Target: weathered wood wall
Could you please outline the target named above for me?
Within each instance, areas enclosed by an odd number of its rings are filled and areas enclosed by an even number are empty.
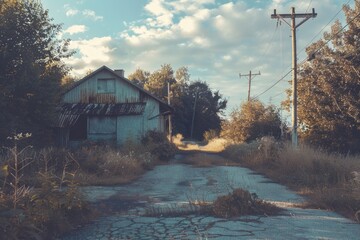
[[[156,100],[110,72],[106,71],[101,71],[64,94],[63,101],[66,103],[127,103],[146,102],[144,113],[141,115],[111,117],[89,116],[87,122],[87,138],[94,141],[105,140],[116,140],[117,144],[122,144],[127,140],[138,141],[147,131],[151,130],[164,131],[164,117],[159,115],[160,111],[160,103]],[[115,89],[109,93],[102,89],[109,87],[111,88],[112,84],[102,83],[98,92],[98,82],[102,80],[109,80],[113,79],[115,82]]]

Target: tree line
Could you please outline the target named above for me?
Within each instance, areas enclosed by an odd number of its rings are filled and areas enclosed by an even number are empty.
[[[219,91],[213,91],[206,82],[201,80],[191,81],[189,72],[187,67],[181,67],[174,71],[170,64],[164,64],[157,70],[151,73],[139,68],[127,78],[165,101],[170,97],[171,106],[174,108],[174,116],[172,117],[173,129],[174,134],[180,133],[186,138],[190,138],[202,140],[205,132],[212,130],[220,133],[222,119],[228,101],[221,95]],[[170,89],[168,90],[168,83]]]

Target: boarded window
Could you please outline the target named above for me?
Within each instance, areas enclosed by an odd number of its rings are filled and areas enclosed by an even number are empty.
[[[89,118],[89,133],[92,134],[115,134],[116,132],[116,118],[114,117],[93,117]]]
[[[115,93],[115,79],[98,79],[97,82],[97,92],[100,93]]]

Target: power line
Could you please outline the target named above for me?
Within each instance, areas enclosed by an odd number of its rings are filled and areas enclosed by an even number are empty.
[[[360,13],[359,13],[354,17],[345,25],[337,32],[323,44],[317,49],[313,52],[311,53],[314,55],[318,52],[332,40],[334,39],[334,37],[341,33],[345,28],[357,18],[360,16]],[[309,58],[305,58],[304,61],[303,59],[299,65],[300,66],[305,63],[308,59]]]
[[[310,6],[312,2],[312,0],[310,0],[310,1],[306,10],[306,14],[310,8]]]
[[[270,39],[270,43],[267,48],[264,54],[266,55],[270,49],[271,45],[272,46],[271,42],[272,44],[275,35],[278,29],[279,23],[277,23],[274,31],[273,32],[272,37]]]
[[[338,15],[342,10],[342,7],[332,18],[317,34],[308,42],[309,43],[304,46],[306,47],[303,47],[300,51],[300,52],[307,48],[312,43],[314,39],[320,35],[327,26],[329,26]],[[351,0],[347,0],[349,1],[344,5],[347,5],[350,1]],[[310,4],[309,5],[310,7]]]
[[[271,96],[271,98],[275,98],[285,93],[285,91],[282,91],[280,92],[275,95]]]
[[[329,39],[312,54],[314,54],[318,52],[328,43],[336,36],[340,33],[351,23],[358,17],[360,16],[360,13],[357,15],[352,19],[335,34]],[[270,90],[282,81],[286,76],[290,74],[292,70],[291,70],[288,72],[281,78],[265,90],[259,94],[252,98],[254,98],[254,99],[258,98]],[[310,42],[314,40],[327,26],[331,23],[342,10],[341,8],[337,13],[320,31]],[[299,66],[303,65],[304,63],[308,61],[308,58],[306,58],[302,60],[298,65]],[[347,4],[351,1],[349,0],[346,4]],[[301,51],[305,49],[304,47]],[[308,46],[310,45],[309,43]]]
[[[262,92],[254,97],[253,98],[255,99],[269,91],[271,89],[279,83],[292,72],[292,69],[288,72],[281,78],[272,85]]]

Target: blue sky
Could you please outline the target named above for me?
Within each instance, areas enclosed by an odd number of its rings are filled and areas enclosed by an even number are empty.
[[[171,64],[175,70],[183,65],[188,67],[192,80],[202,80],[207,82],[213,90],[219,90],[229,101],[227,114],[247,99],[248,81],[246,77],[239,78],[239,73],[246,74],[250,71],[262,74],[252,79],[251,95],[256,96],[261,94],[258,98],[265,103],[272,103],[278,106],[285,97],[285,91],[289,86],[290,74],[263,95],[261,93],[280,79],[291,69],[291,34],[289,26],[285,24],[277,24],[277,20],[269,18],[275,8],[278,13],[289,13],[292,6],[299,13],[310,12],[313,7],[318,14],[317,18],[309,20],[297,30],[298,61],[300,62],[306,58],[305,50],[306,46],[322,37],[324,30],[329,30],[332,23],[338,18],[342,23],[344,18],[342,11],[337,15],[343,4],[348,3],[353,7],[354,0],[242,0],[86,0],[41,0],[45,9],[49,9],[49,15],[54,19],[54,23],[63,23],[63,31],[60,37],[72,39],[70,47],[78,52],[65,62],[71,67],[73,76],[82,77],[89,70],[95,70],[103,65],[116,69],[124,69],[126,76],[139,68],[150,71],[158,70],[162,64]]]

